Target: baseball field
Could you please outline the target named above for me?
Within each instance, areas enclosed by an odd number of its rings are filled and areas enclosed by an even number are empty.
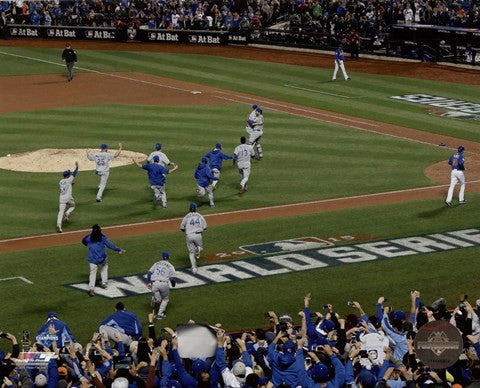
[[[0,291],[1,297],[0,329],[17,334],[26,329],[36,332],[50,311],[56,311],[82,342],[86,339],[120,299],[146,323],[150,298],[143,276],[167,249],[178,272],[179,284],[171,294],[166,318],[160,325],[173,326],[191,319],[212,324],[220,320],[228,331],[266,325],[264,311],[295,314],[301,309],[303,295],[311,290],[317,309],[330,302],[341,312],[350,313],[347,300],[358,300],[371,313],[378,297],[384,295],[393,307],[408,310],[410,290],[419,289],[427,303],[443,295],[452,306],[461,291],[475,301],[480,295],[477,279],[479,253],[480,131],[473,104],[480,104],[479,71],[423,64],[364,60],[345,63],[352,80],[331,82],[333,58],[317,54],[234,47],[218,49],[136,44],[115,45],[80,42],[73,45],[78,57],[73,82],[67,82],[66,68],[61,61],[62,42],[13,40],[0,42],[0,215]],[[265,120],[263,161],[253,161],[248,193],[238,195],[239,174],[229,161],[225,162],[213,209],[206,199],[196,199],[194,173],[198,161],[220,141],[224,152],[231,155],[245,132],[245,118],[254,103],[262,107]],[[112,168],[102,203],[95,202],[98,179],[86,158],[85,149],[95,150],[104,142],[114,150],[120,142],[124,151],[148,155],[160,141],[163,150],[180,168],[167,179],[168,209],[154,208],[146,173],[124,157],[124,165]],[[128,251],[125,255],[109,254],[109,287],[90,299],[86,294],[88,268],[81,239],[96,222],[113,242]],[[198,275],[192,276],[180,221],[194,200],[210,226],[203,235],[205,248]],[[460,144],[466,147],[467,204],[447,207],[444,201],[450,178],[448,158]],[[54,232],[58,206],[58,185],[62,171],[73,168],[76,160],[81,167],[72,189],[77,207],[60,235]]]

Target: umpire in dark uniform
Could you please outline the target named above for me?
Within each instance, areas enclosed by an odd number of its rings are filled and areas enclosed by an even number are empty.
[[[76,53],[71,47],[69,43],[66,43],[66,47],[63,51],[62,56],[62,60],[64,60],[66,64],[68,73],[68,82],[70,82],[73,78],[73,68],[74,64],[77,60],[77,56]]]

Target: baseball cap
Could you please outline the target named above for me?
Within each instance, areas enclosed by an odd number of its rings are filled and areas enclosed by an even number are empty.
[[[196,203],[192,203],[194,202],[190,203],[189,208],[191,210],[196,210],[197,208],[197,207]]]
[[[129,384],[127,378],[123,377],[118,377],[112,382],[111,387],[114,388],[128,388]]]
[[[169,253],[168,251],[164,251],[162,254],[162,258],[164,259],[168,259],[169,257]]]
[[[237,377],[241,378],[245,378],[246,372],[246,368],[245,364],[241,361],[238,361],[234,363],[232,367],[232,373]]]
[[[257,111],[260,113],[263,113],[263,110],[259,107],[257,107],[256,110]]]
[[[400,310],[396,310],[398,311],[394,311],[393,316],[394,319],[398,320],[402,320],[402,321],[406,319],[406,313]]]
[[[65,177],[71,174],[71,171],[70,170],[66,170],[63,172],[63,176]]]
[[[156,143],[156,150],[160,150],[162,148],[162,144],[160,143]]]
[[[104,143],[103,144],[102,143],[100,147],[103,151],[103,149],[107,149],[108,147],[108,145]]]
[[[47,378],[46,378],[45,374],[41,373],[39,373],[35,378],[34,382],[35,386],[40,387],[46,386],[47,382]]]
[[[312,369],[312,374],[315,380],[324,380],[324,382],[327,377],[328,379],[329,371],[328,366],[323,363],[316,363]]]
[[[216,147],[217,149],[221,149],[222,148],[222,144],[220,143],[216,143]]]
[[[252,104],[252,109],[255,110],[259,107],[257,106],[259,105],[255,104],[253,106]]]
[[[331,320],[324,320],[320,325],[320,329],[326,332],[330,332],[330,331],[334,330],[335,326],[334,322]]]
[[[208,159],[204,157],[201,159],[201,162],[206,164],[208,161]]]
[[[288,354],[295,354],[295,347],[296,349],[294,342],[290,340],[287,340],[283,346],[283,353]]]
[[[459,146],[458,148],[458,152],[463,152],[465,149],[465,147],[463,146]]]
[[[204,360],[201,359],[197,359],[193,362],[192,367],[192,371],[195,376],[196,376],[200,373],[206,371],[206,364]]]
[[[357,377],[359,383],[361,383],[362,388],[373,388],[376,386],[377,380],[374,374],[366,369],[362,369],[364,370],[361,370]]]
[[[157,163],[160,161],[158,160],[160,160],[158,155],[156,155],[153,157],[153,161]]]
[[[68,374],[68,372],[66,368],[61,366],[62,367],[58,367],[58,372],[59,376],[67,376]]]
[[[57,313],[55,312],[48,312],[47,315],[47,319],[53,318],[57,318]]]

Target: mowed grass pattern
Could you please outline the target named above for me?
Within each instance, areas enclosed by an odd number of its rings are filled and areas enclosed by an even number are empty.
[[[211,56],[145,52],[128,52],[80,50],[78,66],[103,72],[124,71],[134,71],[214,86],[235,91],[247,92],[252,94],[353,115],[441,134],[449,135],[469,140],[480,141],[480,132],[475,121],[449,119],[430,114],[428,107],[391,100],[389,96],[403,94],[425,93],[480,103],[480,93],[478,87],[462,84],[439,82],[399,77],[351,73],[352,81],[347,83],[341,80],[330,82],[332,70]],[[51,73],[65,72],[65,69],[58,66],[0,54],[2,58],[2,75],[9,75]],[[60,63],[61,50],[0,47],[0,51]],[[311,91],[290,88],[284,85],[292,85],[315,90]],[[348,99],[341,96],[359,98]]]
[[[24,113],[3,114],[0,126],[3,141],[0,145],[0,155],[10,154],[43,148],[94,148],[105,142],[113,148],[121,141],[125,149],[149,153],[157,142],[162,142],[168,157],[179,165],[179,170],[167,178],[168,209],[153,209],[146,172],[133,165],[112,169],[103,202],[99,204],[94,201],[99,178],[92,171],[79,173],[75,181],[74,192],[77,208],[64,230],[86,228],[95,223],[109,225],[180,216],[186,212],[189,202],[195,200],[196,183],[193,176],[197,163],[219,140],[227,154],[231,154],[244,133],[244,118],[247,111],[244,105],[225,105],[202,107],[165,107],[116,105],[70,108]],[[354,130],[266,110],[266,128],[263,143],[265,158],[261,162],[253,161],[248,194],[238,196],[239,174],[229,161],[225,162],[219,187],[215,192],[216,209],[201,206],[201,212],[223,211],[387,191],[433,184],[422,174],[425,166],[448,157],[446,150]],[[62,173],[29,173],[0,170],[0,180],[5,183],[0,188],[0,212],[5,216],[0,228],[0,237],[9,237],[54,231],[58,202],[58,183]],[[73,168],[73,164],[60,169]],[[206,199],[199,202],[207,205]]]

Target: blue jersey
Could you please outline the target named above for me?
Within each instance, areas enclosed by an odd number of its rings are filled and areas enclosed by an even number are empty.
[[[197,184],[202,187],[207,187],[211,184],[211,180],[218,180],[218,178],[214,177],[211,171],[210,167],[203,163],[199,163],[196,170],[194,174],[195,179],[197,180]]]
[[[153,164],[146,164],[142,165],[143,169],[147,170],[148,174],[148,177],[150,185],[158,185],[163,186],[166,180],[164,176],[170,172],[164,167],[156,163],[151,163]]]
[[[338,61],[343,61],[344,57],[343,59],[343,50],[339,48],[335,51],[335,59],[338,63]]]
[[[105,249],[105,246],[117,252],[121,251],[121,249],[109,241],[107,237],[103,235],[101,241],[91,241],[91,235],[86,235],[82,240],[83,245],[87,246],[88,250],[87,261],[91,263],[96,265],[104,263],[107,256]]]
[[[232,159],[232,157],[225,154],[220,150],[216,148],[211,151],[205,155],[205,158],[209,159],[209,163],[211,168],[215,168],[219,170],[221,170],[223,161],[224,160]]]
[[[451,167],[452,170],[461,170],[461,171],[465,170],[464,165],[464,157],[462,153],[458,152],[456,152],[450,156],[448,163]]]
[[[101,324],[102,325],[113,327],[119,331],[134,338],[135,339],[139,339],[142,335],[142,326],[137,316],[129,311],[121,310],[114,313],[105,319]]]

